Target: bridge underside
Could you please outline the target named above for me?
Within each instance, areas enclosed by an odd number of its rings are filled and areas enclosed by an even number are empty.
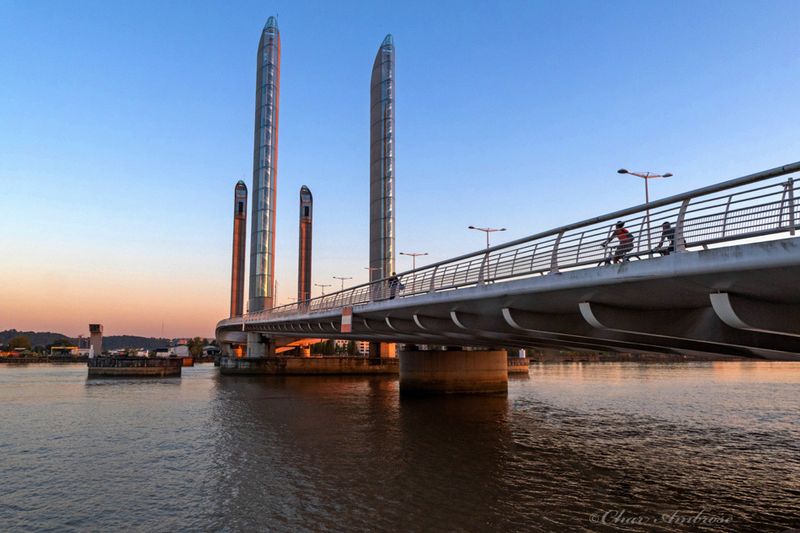
[[[245,324],[245,331],[262,333],[266,337],[353,339],[418,344],[535,347],[582,351],[653,352],[724,355],[774,359],[800,359],[800,244],[795,238],[678,254],[653,259],[544,275],[382,301],[354,307],[352,333],[341,333],[341,310],[276,317]],[[218,338],[243,335],[241,323],[218,328]]]

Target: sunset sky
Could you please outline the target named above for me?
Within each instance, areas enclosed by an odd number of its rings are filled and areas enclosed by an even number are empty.
[[[251,187],[256,48],[266,17],[278,13],[282,43],[277,222],[277,271],[279,304],[296,293],[298,189],[307,184],[315,196],[313,283],[337,283],[331,276],[354,276],[353,283],[366,281],[368,260],[369,80],[373,58],[386,33],[393,33],[397,51],[397,250],[430,253],[418,265],[479,249],[485,236],[466,229],[468,225],[507,227],[503,241],[643,202],[642,180],[616,174],[618,168],[672,172],[675,177],[651,184],[655,198],[800,160],[800,50],[797,33],[799,2],[296,2],[58,2],[0,1],[0,236],[0,329],[55,331],[70,335],[87,334],[90,321],[104,323],[106,334],[162,335],[210,337],[229,306],[233,186],[241,178]],[[398,271],[411,268],[410,258],[397,256]]]

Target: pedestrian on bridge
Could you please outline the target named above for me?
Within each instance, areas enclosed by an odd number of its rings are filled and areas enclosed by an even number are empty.
[[[388,283],[390,290],[390,299],[394,299],[396,295],[397,290],[404,288],[395,272],[392,272],[392,276],[388,279]]]
[[[675,229],[667,220],[662,225],[662,232],[660,240],[656,248],[657,251],[664,255],[669,255],[670,253],[675,251]],[[669,246],[664,247],[665,242]]]
[[[604,249],[612,241],[616,238],[618,243],[614,251],[613,257],[605,260],[606,265],[610,262],[617,263],[627,261],[627,254],[632,251],[634,242],[634,234],[625,228],[623,221],[618,221],[616,224],[614,229],[611,234],[601,245]]]

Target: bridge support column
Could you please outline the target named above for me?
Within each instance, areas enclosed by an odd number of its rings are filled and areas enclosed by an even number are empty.
[[[235,343],[220,343],[220,350],[221,354],[229,357],[240,358],[244,356],[245,347],[243,344]]]
[[[261,358],[274,356],[274,343],[259,333],[249,332],[247,335],[247,358]]]
[[[507,357],[506,350],[454,351],[401,351],[399,355],[400,359],[400,394],[467,394],[506,393],[508,384]]]

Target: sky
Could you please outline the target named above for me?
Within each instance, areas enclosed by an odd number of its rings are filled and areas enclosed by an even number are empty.
[[[643,184],[637,177],[617,175],[617,168],[674,173],[674,177],[650,183],[653,199],[800,160],[800,46],[797,38],[798,2],[680,1],[449,2],[157,1],[0,1],[0,327],[88,335],[88,323],[103,322],[106,334],[208,336],[229,312],[233,186],[242,178],[251,188],[256,54],[261,29],[269,15],[278,15],[282,44],[276,259],[279,304],[296,294],[298,190],[309,185],[315,197],[312,283],[338,284],[332,276],[352,276],[351,285],[368,279],[369,86],[372,61],[385,34],[393,33],[396,50],[396,250],[429,253],[418,266],[482,248],[485,235],[466,229],[470,225],[509,228],[492,239],[495,244],[644,202]],[[397,271],[411,269],[410,257],[397,256]]]

